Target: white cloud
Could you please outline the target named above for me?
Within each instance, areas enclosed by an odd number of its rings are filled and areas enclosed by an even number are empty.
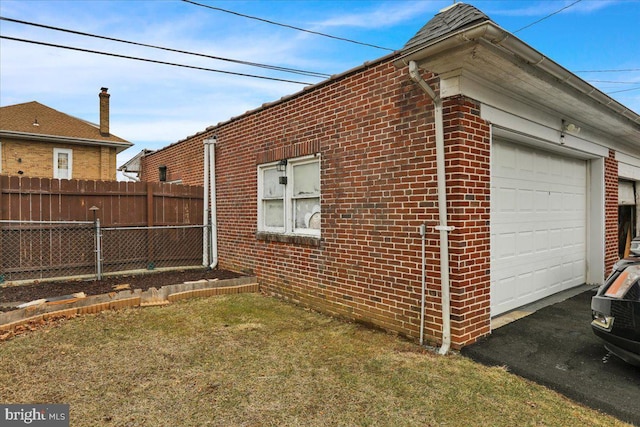
[[[303,89],[302,85],[246,78],[37,46],[0,40],[1,85],[0,106],[35,100],[69,114],[94,122],[98,122],[98,94],[100,87],[107,86],[111,95],[111,132],[137,145],[121,154],[133,156],[143,148],[157,149],[201,131],[208,127]],[[380,56],[381,52],[215,12],[180,2],[135,1],[117,2],[78,1],[62,2],[51,0],[43,2],[10,2],[0,1],[0,12],[4,16],[145,43],[260,63],[270,64],[337,74]],[[451,4],[451,0],[408,1],[338,3],[339,2],[307,3],[301,8],[294,2],[233,2],[229,9],[245,8],[248,14],[264,16],[330,33],[341,32],[347,37],[382,45],[401,46],[440,9]],[[166,61],[247,73],[282,77],[314,83],[319,80],[290,74],[285,75],[232,63],[38,29],[3,21],[0,31],[6,35]],[[491,16],[498,12],[508,15],[544,16],[571,2],[552,1],[535,2],[532,7],[513,8],[518,2],[510,1],[508,9],[491,12],[506,2],[488,2],[477,5]],[[584,1],[566,11],[596,10],[609,6],[613,1]],[[637,111],[639,93],[626,92],[617,97]]]
[[[487,8],[487,12],[491,17],[495,16],[528,17],[541,17],[558,11],[563,8],[568,6],[575,2],[575,0],[565,0],[561,1],[553,0],[535,2],[522,2],[527,5],[523,7],[516,6],[520,3],[511,1],[507,2],[509,7],[505,8],[499,5],[495,9],[491,8]],[[592,13],[621,2],[618,0],[595,0],[585,1],[583,0],[562,11],[561,13]],[[506,2],[498,2],[502,5]]]
[[[433,12],[434,14],[445,5],[450,3],[444,1],[434,2],[414,2],[398,1],[382,3],[374,10],[366,9],[358,13],[347,13],[341,12],[330,18],[317,22],[316,26],[323,28],[338,27],[379,28],[394,26],[428,12]]]

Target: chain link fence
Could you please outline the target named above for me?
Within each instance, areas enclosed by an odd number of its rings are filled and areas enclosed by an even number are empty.
[[[39,280],[78,276],[94,276],[100,279],[103,272],[121,272],[135,270],[153,270],[157,268],[194,266],[203,265],[203,237],[209,235],[208,227],[200,225],[187,226],[137,227],[100,227],[99,222],[28,222],[0,221],[0,283],[21,280]]]
[[[203,258],[202,252],[203,246],[203,226],[165,226],[163,227],[110,227],[101,229],[102,253],[102,272],[109,272],[143,269],[152,270],[156,268],[189,266],[202,264]]]

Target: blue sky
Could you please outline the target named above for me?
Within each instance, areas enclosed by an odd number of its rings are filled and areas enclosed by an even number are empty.
[[[302,89],[305,85],[229,75],[60,49],[0,39],[0,106],[37,101],[63,112],[93,122],[98,122],[98,93],[101,87],[108,87],[111,94],[111,132],[136,144],[120,155],[119,164],[144,148],[157,149],[201,131],[210,126]],[[305,33],[176,0],[71,0],[1,0],[0,15],[4,17],[153,45],[252,62],[332,74],[338,74],[368,61],[387,55],[387,51]],[[635,111],[640,113],[640,0],[582,0],[526,29],[518,30],[572,4],[575,0],[526,1],[468,0],[498,24],[544,54]],[[441,9],[451,4],[453,0],[331,1],[225,1],[193,0],[198,3],[392,49],[398,49]],[[0,35],[175,63],[315,83],[320,79],[81,36],[0,20]],[[630,71],[586,72],[583,71],[626,70]]]

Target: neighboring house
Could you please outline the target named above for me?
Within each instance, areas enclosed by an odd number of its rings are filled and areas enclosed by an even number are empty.
[[[118,170],[120,172],[128,179],[134,181],[138,181],[142,170],[142,161],[145,156],[154,152],[153,150],[143,149],[137,154],[119,167]]]
[[[20,176],[67,179],[116,180],[116,155],[131,146],[131,143],[109,133],[109,95],[106,88],[102,88],[99,95],[100,117],[100,124],[96,125],[58,111],[34,101],[21,104],[0,107],[0,174]]]
[[[157,182],[160,168],[182,178],[185,184],[203,184],[203,141],[215,137],[216,221],[219,267],[254,273],[267,292],[319,310],[374,325],[435,344],[460,348],[491,332],[493,317],[580,284],[600,284],[618,257],[618,188],[634,187],[640,179],[640,116],[622,105],[499,27],[475,7],[458,2],[437,14],[401,50],[208,129],[145,157],[141,180]],[[422,224],[426,235],[422,257]],[[422,293],[422,268],[426,290]]]

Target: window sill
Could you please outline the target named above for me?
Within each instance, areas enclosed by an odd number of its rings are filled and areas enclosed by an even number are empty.
[[[320,247],[321,237],[311,236],[297,235],[285,234],[262,232],[256,232],[256,239],[268,242],[274,242],[287,243],[307,246]]]

